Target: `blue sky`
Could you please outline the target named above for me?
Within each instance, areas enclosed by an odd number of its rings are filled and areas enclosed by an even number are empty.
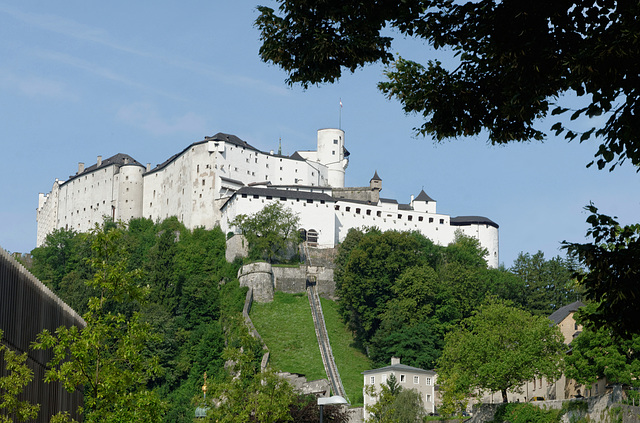
[[[562,240],[583,242],[587,227],[583,207],[591,201],[603,212],[618,216],[623,224],[640,220],[640,187],[635,170],[628,164],[612,172],[584,168],[596,150],[594,143],[581,145],[550,137],[543,143],[529,143],[490,147],[483,136],[435,144],[429,138],[415,137],[411,128],[420,125],[420,118],[403,114],[399,103],[386,99],[376,88],[376,82],[382,79],[384,67],[375,64],[343,77],[339,83],[304,89],[285,86],[285,72],[258,59],[259,33],[253,26],[258,0],[169,2],[163,1],[50,1],[0,2],[0,135],[3,159],[0,168],[0,246],[10,251],[26,252],[35,247],[38,192],[49,192],[55,178],[65,180],[77,171],[77,163],[94,164],[98,155],[129,154],[142,163],[158,164],[193,142],[218,132],[233,133],[261,150],[276,149],[281,138],[283,153],[315,148],[317,129],[339,126],[339,99],[343,99],[342,126],[346,133],[346,145],[351,155],[345,183],[351,186],[366,186],[376,169],[383,181],[382,196],[406,203],[423,188],[438,204],[438,211],[452,215],[483,215],[500,224],[500,261],[509,267],[519,252],[543,251],[548,258],[562,253],[558,248]],[[401,39],[395,45],[403,57],[423,61],[435,55],[418,41]],[[543,129],[550,127],[553,121],[540,123]]]

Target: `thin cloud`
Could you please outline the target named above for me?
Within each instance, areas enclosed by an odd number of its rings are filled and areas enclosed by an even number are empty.
[[[63,53],[47,50],[36,50],[35,54],[42,59],[54,61],[91,73],[102,78],[145,91],[150,92],[178,101],[187,101],[186,99],[167,92],[150,87],[132,80],[108,68],[96,64],[86,60]]]
[[[76,101],[79,97],[70,91],[66,84],[51,79],[29,75],[19,75],[4,69],[0,69],[0,87],[6,90],[13,89],[29,97],[35,98],[40,97],[45,97],[63,100]]]
[[[196,134],[206,133],[207,129],[207,122],[205,118],[192,112],[189,112],[181,116],[169,118],[162,118],[153,104],[146,103],[135,103],[121,107],[116,114],[117,119],[127,124],[144,130],[155,136],[172,135],[177,133]]]
[[[4,13],[22,22],[40,29],[53,32],[88,42],[94,43],[126,53],[155,60],[175,67],[204,75],[226,84],[243,87],[248,87],[260,90],[270,94],[284,96],[289,95],[289,91],[281,86],[267,83],[262,80],[235,74],[230,74],[213,70],[210,66],[194,61],[178,57],[172,58],[163,56],[132,48],[113,39],[107,31],[101,29],[88,26],[73,20],[49,14],[37,14],[24,12],[0,2],[0,13]]]

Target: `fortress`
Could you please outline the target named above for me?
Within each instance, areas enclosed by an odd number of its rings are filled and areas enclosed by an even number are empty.
[[[127,221],[133,218],[146,217],[155,221],[175,216],[189,228],[204,227],[210,229],[218,225],[226,232],[236,230],[228,224],[239,214],[249,214],[257,212],[270,202],[280,201],[300,216],[300,227],[309,244],[322,248],[332,248],[342,241],[350,228],[377,227],[382,230],[418,231],[437,244],[446,245],[454,240],[456,229],[476,238],[488,251],[487,262],[492,268],[499,265],[499,225],[482,216],[464,216],[454,217],[436,212],[436,202],[423,191],[406,204],[380,197],[382,182],[376,171],[367,187],[344,187],[349,154],[345,146],[344,130],[336,129],[320,129],[317,135],[317,151],[298,151],[289,156],[259,150],[234,135],[219,133],[194,143],[154,168],[142,164],[126,154],[117,154],[105,160],[99,155],[95,164],[85,168],[84,163],[79,163],[77,173],[65,181],[56,179],[49,194],[39,194],[37,214],[37,246],[43,245],[47,234],[58,228],[88,231],[107,216],[115,220]]]

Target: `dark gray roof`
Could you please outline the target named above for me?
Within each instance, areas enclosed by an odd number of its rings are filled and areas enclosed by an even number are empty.
[[[302,161],[306,161],[297,151],[293,153],[289,158],[295,160]]]
[[[249,144],[245,141],[234,135],[220,132],[210,137],[205,137],[205,141],[223,141],[228,142],[234,145],[256,151],[260,151]]]
[[[381,179],[378,175],[376,170],[373,177],[372,176],[371,181],[375,180],[377,181],[381,181]]]
[[[453,226],[468,226],[474,224],[484,224],[492,226],[499,229],[499,225],[491,220],[485,217],[479,216],[459,216],[457,217],[452,217],[450,220],[450,224]]]
[[[414,200],[415,201],[423,201],[425,202],[436,201],[429,197],[424,190],[421,190],[421,191],[418,195]]]
[[[393,199],[381,198],[379,198],[380,202],[387,203],[398,204],[397,200]]]
[[[336,199],[324,193],[278,189],[270,187],[244,186],[237,190],[222,207],[223,209],[228,202],[235,197],[244,194],[254,196],[252,195],[264,196],[270,196],[276,199],[282,198],[291,199],[322,201],[334,203]]]
[[[409,211],[413,210],[413,209],[410,204],[398,204],[398,210],[402,210]]]
[[[576,311],[581,307],[586,305],[580,301],[575,302],[567,305],[560,308],[554,312],[548,318],[553,321],[556,325],[563,321],[569,314]]]
[[[362,372],[362,374],[366,375],[372,373],[378,373],[388,371],[395,371],[400,372],[404,371],[408,372],[430,374],[435,374],[435,370],[426,370],[402,364],[394,364],[392,365],[375,369],[373,369]]]
[[[118,168],[125,165],[134,165],[139,166],[144,168],[145,166],[140,163],[130,156],[122,153],[119,153],[115,155],[102,161],[99,167],[97,163],[85,168],[82,172],[75,175],[70,175],[68,180],[63,183],[66,183],[80,176],[85,175],[94,171],[100,169],[113,165],[117,166]]]

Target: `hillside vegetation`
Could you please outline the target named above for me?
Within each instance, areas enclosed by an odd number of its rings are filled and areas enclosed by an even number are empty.
[[[276,370],[304,374],[309,381],[327,377],[323,367],[307,296],[306,294],[285,294],[277,291],[273,302],[264,304],[254,303],[251,313],[253,323],[270,350],[271,364]],[[326,323],[333,352],[343,384],[352,405],[361,405],[363,382],[361,372],[371,368],[371,364],[367,357],[353,346],[353,338],[341,320],[335,302],[324,298],[321,300]]]

